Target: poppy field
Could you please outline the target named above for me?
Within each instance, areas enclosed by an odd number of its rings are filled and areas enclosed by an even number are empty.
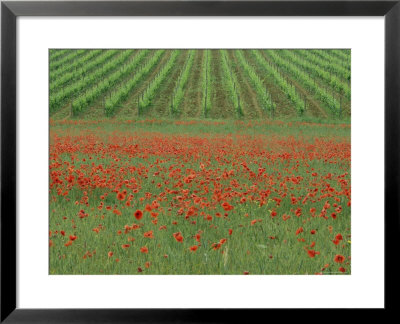
[[[316,123],[296,121],[260,120],[183,120],[161,119],[115,120],[50,119],[49,179],[49,274],[251,274],[351,274],[351,158],[350,125],[345,123]]]

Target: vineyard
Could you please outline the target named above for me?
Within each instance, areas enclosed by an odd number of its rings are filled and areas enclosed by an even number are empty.
[[[67,50],[50,50],[49,57],[49,103],[50,117],[55,120],[66,119],[108,119],[164,118],[183,119],[187,118],[236,119],[269,119],[314,118],[330,120],[334,119],[347,120],[351,113],[351,58],[349,50],[167,50],[128,49],[124,50],[104,50],[100,49],[86,50]]]

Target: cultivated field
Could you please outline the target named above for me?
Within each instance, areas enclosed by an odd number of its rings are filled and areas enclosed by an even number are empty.
[[[348,119],[350,115],[350,51],[346,50],[51,50],[50,55],[50,115],[52,119],[78,118],[91,119],[116,118],[120,119],[173,117],[183,119],[188,118],[247,119],[272,118],[276,119],[300,117],[318,119]]]
[[[49,237],[49,274],[58,274],[341,274],[351,274],[351,203],[350,50],[50,50],[50,60]]]

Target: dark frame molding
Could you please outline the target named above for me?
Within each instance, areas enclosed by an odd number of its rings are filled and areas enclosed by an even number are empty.
[[[398,306],[393,297],[399,281],[394,261],[398,255],[396,239],[400,238],[400,169],[400,107],[400,0],[390,1],[324,1],[320,0],[306,1],[284,1],[264,0],[261,1],[98,1],[61,2],[57,1],[17,1],[1,1],[1,168],[1,201],[0,238],[1,249],[0,266],[1,303],[0,322],[15,323],[73,323],[100,322],[104,323],[155,322],[235,322],[242,316],[265,316],[267,309],[217,309],[211,310],[177,309],[103,309],[99,310],[89,309],[16,309],[16,302],[16,133],[16,17],[21,16],[385,16],[385,186],[385,310],[393,310]]]

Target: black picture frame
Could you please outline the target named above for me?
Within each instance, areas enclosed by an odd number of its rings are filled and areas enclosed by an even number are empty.
[[[16,152],[16,43],[17,39],[16,20],[18,16],[385,16],[385,22],[385,184],[385,202],[384,206],[385,230],[385,310],[393,310],[396,306],[394,295],[399,280],[394,263],[398,255],[397,249],[400,225],[399,213],[400,209],[400,193],[399,189],[400,173],[399,168],[400,158],[400,106],[400,1],[265,1],[126,1],[122,2],[104,1],[77,2],[45,1],[19,2],[5,1],[1,3],[1,225],[1,314],[0,321],[7,323],[87,323],[168,322],[233,322],[239,315],[264,316],[265,309],[217,309],[211,310],[177,309],[16,309],[17,294],[16,289],[16,165],[17,161]]]

